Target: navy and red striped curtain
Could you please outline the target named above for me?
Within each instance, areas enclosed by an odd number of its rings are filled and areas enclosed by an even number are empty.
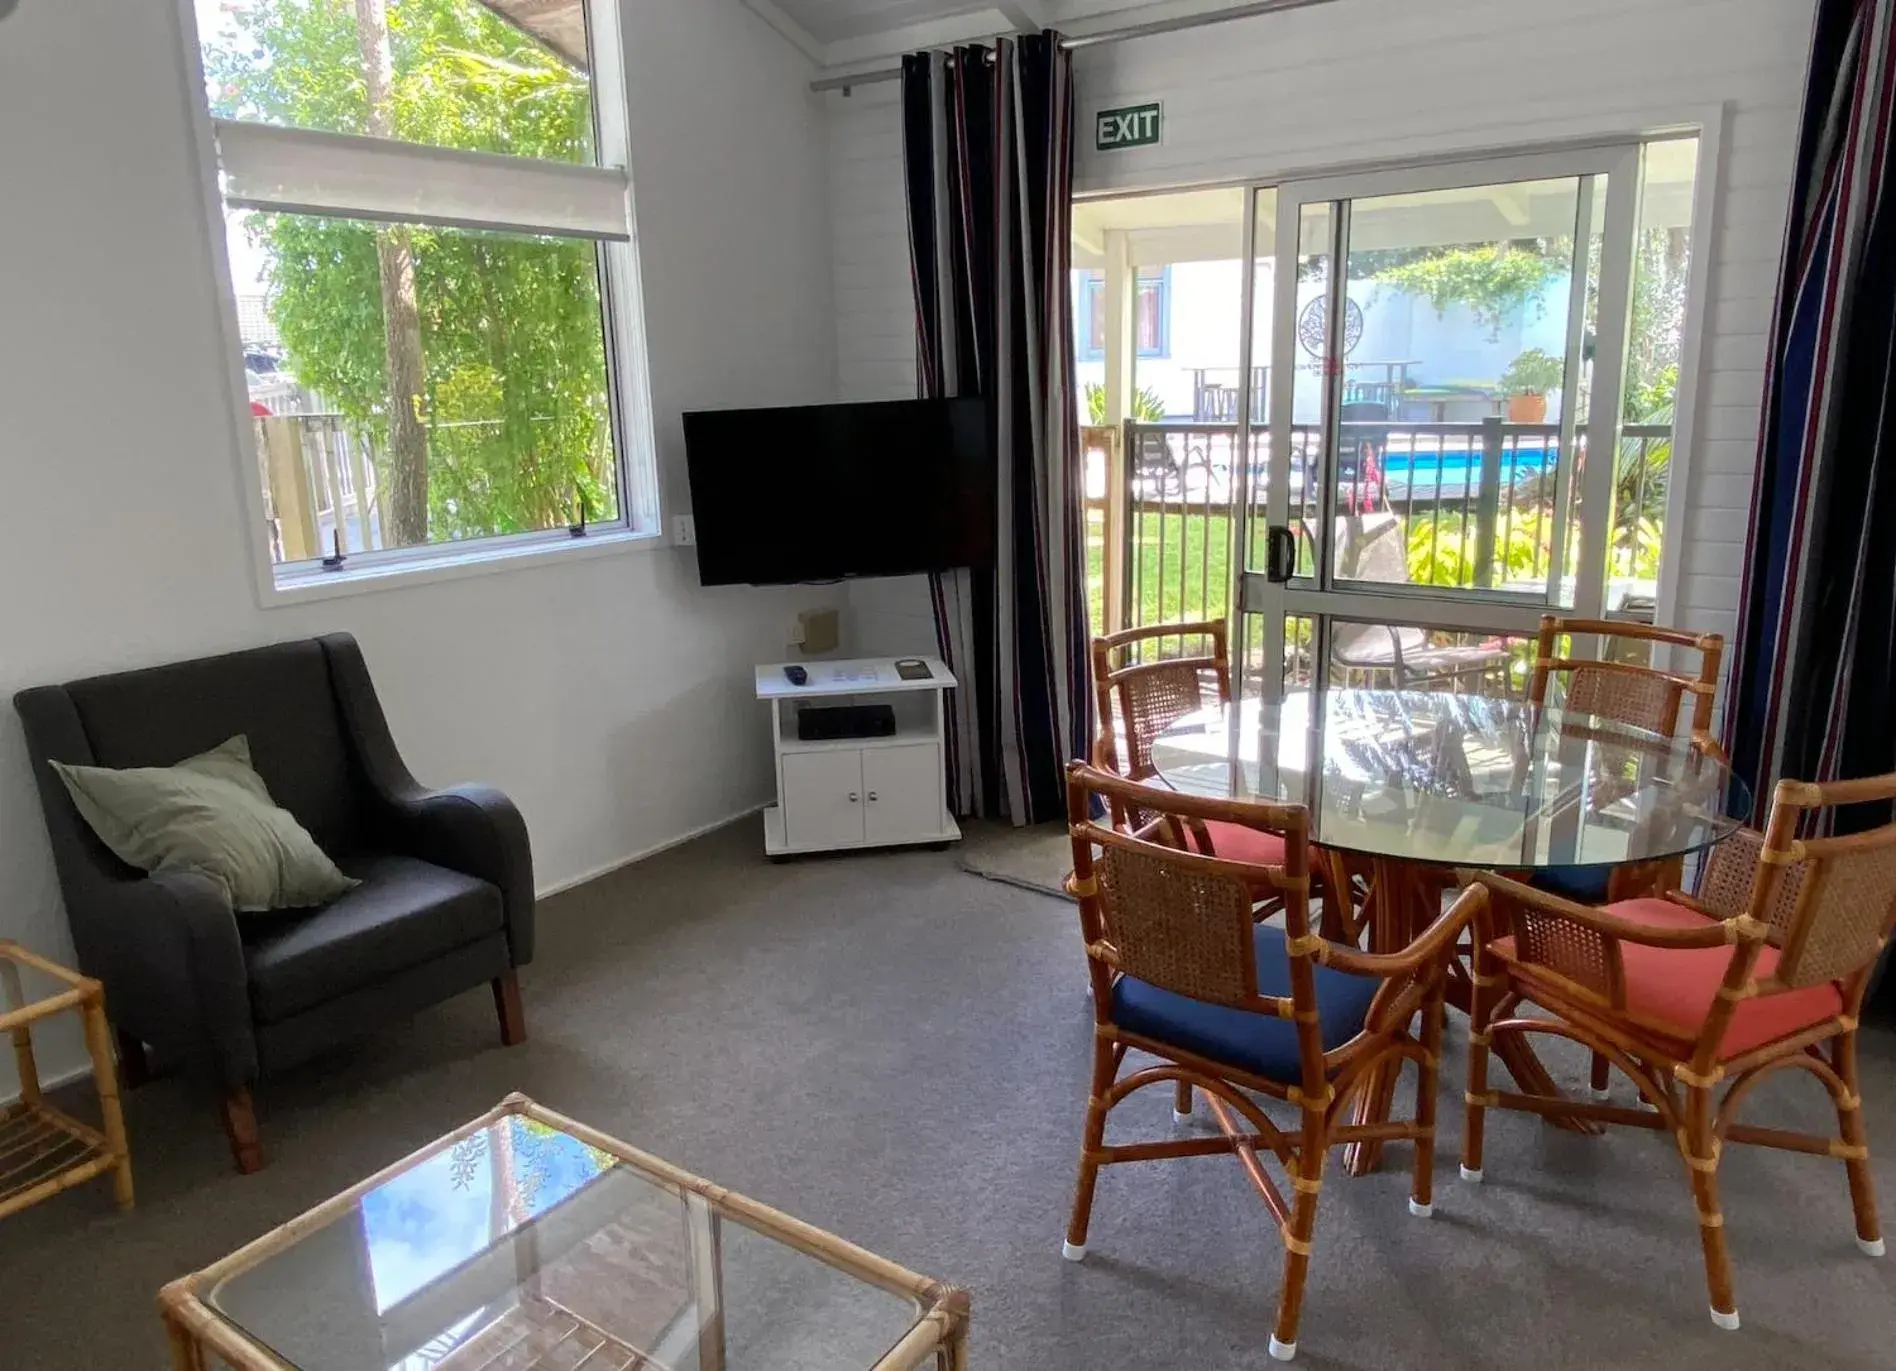
[[[988,399],[998,462],[998,557],[994,567],[934,574],[931,583],[940,652],[960,680],[950,719],[950,801],[956,813],[1033,823],[1065,814],[1064,763],[1086,755],[1090,730],[1084,571],[1083,478],[1072,373],[1070,266],[1073,100],[1070,57],[1051,32],[904,59],[903,101],[905,162],[918,338],[918,387],[923,396],[979,396]]]
[[[1724,737],[1737,770],[1752,783],[1760,823],[1778,779],[1827,780],[1896,771],[1896,312],[1896,220],[1892,220],[1891,128],[1896,99],[1895,0],[1819,0],[1771,351]],[[1879,812],[1839,816],[1839,827],[1864,827],[1888,821],[1887,806]]]

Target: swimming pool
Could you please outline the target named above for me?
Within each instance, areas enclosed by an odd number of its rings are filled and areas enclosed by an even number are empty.
[[[1390,502],[1458,502],[1479,493],[1483,453],[1479,447],[1442,445],[1417,451],[1393,442],[1381,458],[1384,491]],[[1525,444],[1502,451],[1499,470],[1502,491],[1518,490],[1551,471],[1557,462],[1558,448],[1547,444]]]

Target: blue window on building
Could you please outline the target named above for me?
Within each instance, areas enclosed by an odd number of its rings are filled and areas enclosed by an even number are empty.
[[[1169,300],[1170,266],[1138,268],[1135,301],[1135,321],[1137,340],[1137,356],[1141,358],[1162,358],[1169,355]],[[1104,274],[1095,270],[1081,271],[1076,327],[1079,358],[1083,361],[1102,361],[1105,347]]]

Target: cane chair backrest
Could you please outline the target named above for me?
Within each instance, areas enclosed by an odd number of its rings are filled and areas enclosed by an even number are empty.
[[[1693,736],[1709,742],[1714,699],[1723,646],[1723,636],[1621,621],[1567,619],[1548,615],[1542,617],[1529,693],[1530,703],[1545,704],[1551,676],[1559,673],[1565,680],[1564,708],[1572,712],[1589,714],[1670,737],[1688,720]],[[1577,634],[1668,645],[1697,651],[1700,657],[1696,674],[1682,674],[1627,662],[1582,659],[1559,655],[1559,639]]]
[[[1068,768],[1069,816],[1074,868],[1071,889],[1080,903],[1088,955],[1103,972],[1096,988],[1105,990],[1119,973],[1191,998],[1288,1017],[1294,1008],[1314,1008],[1315,987],[1292,969],[1292,997],[1259,996],[1254,948],[1256,889],[1274,884],[1283,894],[1285,927],[1293,961],[1304,957],[1312,970],[1318,941],[1309,937],[1307,813],[1301,807],[1196,797],[1133,782],[1076,761]],[[1232,861],[1186,851],[1176,842],[1186,825],[1214,817],[1280,835],[1285,843],[1283,867]],[[1159,816],[1157,827],[1143,836],[1098,823],[1091,817],[1097,801],[1110,808],[1133,808]]]
[[[1768,939],[1781,948],[1774,980],[1793,988],[1867,976],[1896,925],[1896,822],[1841,836],[1796,837],[1800,832],[1825,833],[1831,829],[1827,811],[1843,805],[1876,804],[1887,808],[1896,798],[1896,774],[1821,784],[1785,781],[1777,787],[1748,907],[1751,916],[1769,927]]]
[[[1151,744],[1181,718],[1212,703],[1230,703],[1231,694],[1226,623],[1221,620],[1136,628],[1093,639],[1092,652],[1100,731],[1094,759],[1098,765],[1135,780],[1152,776]],[[1117,734],[1122,733],[1125,742],[1122,758]],[[1174,645],[1172,656],[1164,653],[1168,643]]]

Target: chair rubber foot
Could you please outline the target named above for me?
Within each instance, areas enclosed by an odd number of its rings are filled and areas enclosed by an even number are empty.
[[[1411,1197],[1408,1201],[1408,1208],[1411,1215],[1421,1218],[1432,1217],[1433,1209],[1432,1203],[1422,1203]]]
[[[1471,1183],[1481,1183],[1484,1178],[1484,1171],[1480,1168],[1470,1168],[1464,1164],[1460,1168],[1460,1177],[1463,1181]]]
[[[1269,1341],[1269,1355],[1276,1361],[1289,1362],[1295,1358],[1297,1347],[1296,1342],[1284,1343],[1272,1335]]]
[[[1611,1101],[1611,1093],[1610,1088],[1600,1087],[1589,1087],[1590,1098],[1595,1102],[1603,1103]]]
[[[1175,1124],[1182,1124],[1187,1122],[1194,1117],[1191,1111],[1181,1112],[1175,1109],[1172,1112],[1172,1117]]]
[[[1738,1330],[1740,1326],[1740,1317],[1736,1310],[1726,1312],[1713,1308],[1710,1311],[1712,1321],[1718,1328],[1728,1331]]]
[[[1087,1246],[1083,1244],[1075,1244],[1063,1241],[1062,1248],[1062,1255],[1064,1259],[1074,1262],[1082,1261],[1087,1254]]]
[[[1879,1258],[1886,1255],[1886,1242],[1883,1238],[1865,1239],[1859,1236],[1856,1240],[1859,1248],[1865,1255]]]

